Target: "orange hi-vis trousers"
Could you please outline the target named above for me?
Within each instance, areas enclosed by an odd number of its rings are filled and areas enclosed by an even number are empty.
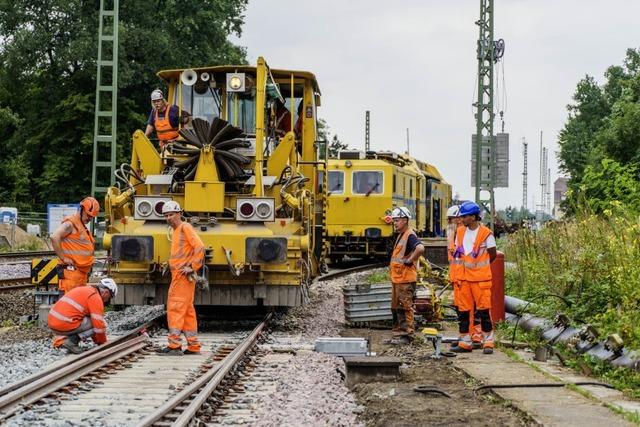
[[[483,343],[483,347],[488,348],[494,348],[494,337],[492,320],[490,316],[491,302],[491,291],[492,281],[477,282],[461,281],[457,284],[458,288],[458,293],[457,298],[460,322],[460,341],[459,346],[464,347],[471,346],[471,332],[473,323],[474,313],[479,317]],[[477,335],[479,331],[474,327],[473,335]]]
[[[181,338],[183,332],[187,341],[187,349],[196,352],[200,351],[201,346],[197,336],[197,320],[194,305],[195,282],[188,279],[185,275],[178,271],[172,274],[172,281],[169,288],[167,306],[167,319],[169,331],[168,340],[168,347],[172,349],[181,349],[182,345]]]
[[[76,268],[73,271],[66,268],[63,270],[64,278],[59,280],[58,287],[60,291],[64,291],[66,295],[66,293],[77,287],[86,285],[88,281],[88,275],[90,271],[90,268],[86,269],[82,269]]]

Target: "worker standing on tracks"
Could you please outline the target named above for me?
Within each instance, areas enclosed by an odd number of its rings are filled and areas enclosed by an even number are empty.
[[[457,345],[450,349],[455,352],[472,352],[473,346],[470,332],[472,315],[474,309],[480,320],[483,341],[482,345],[484,354],[493,354],[494,337],[492,320],[490,316],[492,276],[490,263],[495,259],[497,254],[495,238],[489,228],[481,224],[480,208],[476,203],[466,202],[461,205],[459,214],[465,227],[459,227],[456,234],[455,243],[456,249],[453,255],[455,259],[462,260],[462,271],[458,298],[459,322],[459,329],[460,337]]]
[[[48,326],[56,335],[53,341],[53,348],[64,348],[70,353],[79,354],[84,350],[78,345],[80,341],[91,337],[96,344],[102,344],[107,341],[106,330],[106,324],[104,318],[104,308],[117,293],[117,285],[111,278],[103,278],[99,283],[75,288],[58,300],[51,308],[48,315]]]
[[[200,344],[197,338],[197,323],[196,312],[193,304],[196,284],[195,272],[202,267],[204,256],[204,245],[192,226],[181,219],[181,209],[178,203],[170,200],[163,205],[162,212],[173,231],[169,264],[172,276],[167,302],[167,319],[169,331],[168,340],[168,346],[157,352],[166,355],[182,355],[181,333],[184,333],[187,341],[187,347],[183,354],[198,354],[200,350]]]
[[[163,148],[169,143],[177,139],[179,135],[178,130],[179,130],[180,112],[178,106],[174,105],[170,105],[165,101],[163,93],[160,89],[154,89],[151,94],[152,111],[149,116],[145,132],[145,136],[149,137],[155,129],[157,137],[160,142],[160,147]]]
[[[92,197],[86,197],[80,203],[80,210],[75,214],[64,218],[61,224],[54,232],[51,237],[52,246],[59,258],[58,267],[59,280],[58,289],[66,293],[79,286],[86,285],[89,273],[94,263],[94,238],[86,226],[91,220],[97,216],[100,210],[98,201]]]
[[[399,207],[394,209],[391,215],[395,230],[398,234],[390,260],[390,274],[392,285],[392,301],[391,306],[394,317],[393,338],[389,343],[399,345],[412,343],[414,332],[414,302],[417,278],[416,263],[424,251],[424,246],[409,225],[412,213],[405,207]]]

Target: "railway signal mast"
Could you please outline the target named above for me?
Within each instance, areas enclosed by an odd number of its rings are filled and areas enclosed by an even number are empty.
[[[478,66],[477,75],[478,79],[476,108],[476,133],[472,138],[472,184],[475,188],[475,201],[489,214],[486,221],[491,229],[494,225],[495,211],[494,188],[508,186],[508,170],[504,171],[503,167],[508,169],[508,134],[501,133],[501,142],[497,144],[493,126],[495,117],[494,106],[494,66],[502,57],[504,53],[504,43],[502,39],[494,41],[494,0],[480,0],[480,18],[476,23],[479,27],[479,38],[477,44],[477,52]],[[503,158],[499,163],[500,150]]]

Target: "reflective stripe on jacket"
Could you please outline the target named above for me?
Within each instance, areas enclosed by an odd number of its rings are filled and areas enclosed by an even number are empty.
[[[454,255],[456,252],[456,247],[455,240],[457,232],[460,228],[465,228],[462,226],[456,228],[456,232],[452,233],[447,236],[448,242],[448,250],[449,272],[449,277],[452,282],[463,280],[464,270],[464,260],[460,257]]]
[[[168,105],[165,111],[164,117],[160,118],[157,110],[154,111],[155,115],[154,122],[154,126],[158,139],[162,141],[172,140],[178,138],[179,134],[178,129],[173,127],[170,122],[169,116],[171,106]]]
[[[106,342],[106,324],[104,320],[104,305],[101,297],[97,289],[92,286],[80,286],[69,291],[52,306],[49,312],[48,319],[48,325],[51,330],[65,332],[70,331],[79,327],[85,317],[90,317],[93,327],[93,334],[92,338],[95,343],[100,344]]]
[[[390,272],[391,282],[396,284],[409,283],[413,283],[417,282],[417,271],[415,263],[411,265],[405,265],[404,261],[405,259],[405,251],[409,235],[415,235],[414,231],[408,228],[405,232],[397,238],[390,261]]]
[[[472,282],[490,281],[492,278],[490,263],[490,256],[487,250],[486,240],[492,233],[490,229],[483,225],[479,225],[478,233],[474,243],[472,252],[468,255],[464,253],[463,243],[465,234],[467,227],[459,227],[456,234],[456,252],[461,254],[463,273],[459,279]]]
[[[202,267],[204,255],[204,245],[202,241],[196,233],[192,225],[183,221],[173,232],[171,247],[171,252],[169,262],[171,270],[175,275],[183,267],[189,266],[195,271]]]
[[[61,239],[61,248],[64,255],[73,260],[75,266],[81,269],[88,269],[94,264],[94,239],[90,232],[82,221],[79,212],[63,219],[63,223],[68,222],[72,225],[73,231]]]

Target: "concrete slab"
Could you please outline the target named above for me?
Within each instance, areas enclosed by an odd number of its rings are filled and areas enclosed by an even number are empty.
[[[494,389],[495,393],[532,417],[536,422],[546,426],[560,426],[603,427],[632,426],[623,417],[608,409],[600,403],[587,398],[576,392],[565,387],[556,388],[524,388]],[[512,359],[504,353],[497,351],[492,355],[483,355],[481,351],[477,351],[467,354],[461,354],[453,359],[453,364],[483,384],[556,383],[557,382],[526,364]]]

